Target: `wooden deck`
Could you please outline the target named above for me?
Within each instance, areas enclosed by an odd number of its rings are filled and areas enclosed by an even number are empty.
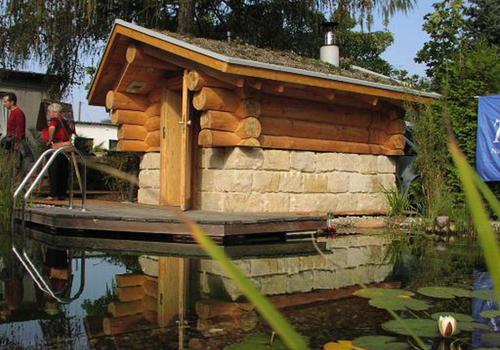
[[[153,240],[184,242],[193,241],[190,231],[177,215],[177,211],[173,208],[125,203],[98,201],[88,201],[85,212],[80,210],[78,201],[75,201],[75,208],[71,210],[60,203],[53,205],[38,203],[31,207],[26,209],[26,225],[49,229],[54,234],[68,234],[70,231],[76,233],[84,231],[86,235],[97,237],[104,236],[132,239],[148,236]],[[183,213],[190,219],[196,222],[216,241],[221,244],[228,244],[256,240],[262,241],[281,240],[302,236],[294,233],[315,231],[324,227],[325,218],[321,216],[314,216],[285,214],[249,213],[223,213],[192,210]],[[20,220],[20,211],[16,211],[16,218]]]

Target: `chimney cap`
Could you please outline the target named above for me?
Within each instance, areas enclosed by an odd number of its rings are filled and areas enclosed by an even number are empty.
[[[323,22],[321,25],[322,28],[326,31],[332,30],[336,29],[337,26],[338,28],[339,22],[335,21],[329,21],[327,22]]]

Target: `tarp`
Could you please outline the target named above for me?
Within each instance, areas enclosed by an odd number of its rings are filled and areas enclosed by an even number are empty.
[[[478,121],[477,137],[476,160],[476,169],[481,178],[486,181],[500,181],[500,96],[479,96]]]

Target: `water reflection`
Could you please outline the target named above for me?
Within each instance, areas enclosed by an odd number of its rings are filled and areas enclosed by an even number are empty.
[[[240,291],[216,262],[204,257],[190,255],[193,246],[186,245],[186,255],[179,245],[172,246],[174,254],[144,254],[139,241],[133,251],[103,251],[91,249],[97,241],[89,239],[86,247],[81,241],[75,249],[61,239],[56,247],[27,237],[43,237],[32,233],[26,237],[18,236],[15,245],[20,252],[24,249],[31,262],[50,288],[51,294],[44,290],[42,282],[33,280],[10,250],[4,249],[1,258],[0,348],[127,349],[220,349],[241,339],[251,332],[271,334],[271,330],[259,317],[253,306],[247,302]],[[400,286],[394,275],[393,243],[390,236],[379,234],[341,236],[320,242],[320,247],[329,260],[323,258],[306,242],[302,253],[294,246],[286,255],[286,250],[268,245],[254,246],[248,249],[236,248],[235,263],[285,314],[302,334],[308,335],[314,350],[332,339],[347,339],[370,334],[383,334],[379,325],[390,318],[385,311],[370,307],[365,299],[351,298],[354,284],[361,282],[368,284],[383,283],[387,286]],[[270,252],[279,251],[281,255],[273,257]],[[108,240],[107,245],[112,248],[114,241]],[[399,270],[403,262],[396,261]],[[145,248],[152,243],[144,243]]]

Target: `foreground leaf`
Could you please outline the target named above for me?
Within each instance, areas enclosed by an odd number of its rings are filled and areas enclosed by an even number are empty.
[[[476,290],[472,292],[472,297],[474,298],[486,300],[495,300],[495,292],[492,290]]]
[[[331,342],[327,343],[323,346],[323,350],[365,350],[365,349],[354,346],[352,341],[340,340],[336,342]]]

